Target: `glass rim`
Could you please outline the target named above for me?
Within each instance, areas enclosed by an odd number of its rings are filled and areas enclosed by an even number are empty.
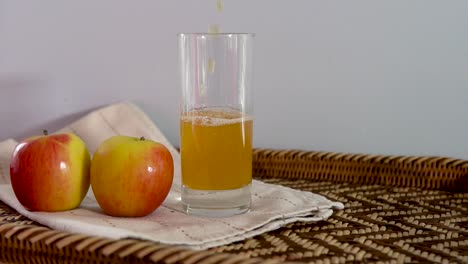
[[[177,33],[177,36],[181,37],[182,36],[207,36],[211,37],[216,36],[227,36],[231,35],[240,36],[250,36],[255,37],[256,33],[238,33],[230,32],[212,33],[206,33],[200,32],[186,33],[180,32],[182,33]]]

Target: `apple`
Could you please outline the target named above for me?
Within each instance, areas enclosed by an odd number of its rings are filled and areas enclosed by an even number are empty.
[[[125,136],[114,136],[101,143],[94,154],[91,164],[91,168],[90,177],[92,190],[99,205],[105,213],[112,216],[127,217],[138,217],[148,215],[161,205],[169,193],[172,184],[174,169],[172,156],[169,151],[164,145],[148,139]]]
[[[15,194],[19,202],[27,209],[33,211],[46,211],[50,212],[74,209],[80,205],[89,188],[90,182],[89,176],[90,160],[89,153],[84,142],[77,136],[71,133],[53,134],[49,136],[45,130],[44,135],[32,137],[24,140],[17,145],[12,154],[10,165],[10,173],[11,183]]]

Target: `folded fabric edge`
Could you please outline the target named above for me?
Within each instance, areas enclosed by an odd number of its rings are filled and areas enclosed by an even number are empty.
[[[267,223],[267,224],[244,233],[233,236],[218,239],[206,240],[205,242],[197,244],[196,243],[188,244],[184,244],[166,243],[161,241],[157,241],[150,239],[143,239],[149,241],[156,242],[169,245],[178,246],[194,250],[204,250],[219,246],[220,246],[237,242],[268,232],[276,230],[283,227],[288,224],[296,222],[307,222],[307,223],[320,221],[325,220],[333,214],[333,210],[331,209],[318,210],[314,215],[299,217],[286,218],[281,221],[274,221]],[[143,237],[136,237],[128,236],[124,238],[142,240]]]
[[[247,231],[231,237],[225,237],[214,239],[204,241],[200,243],[178,243],[162,240],[157,240],[139,233],[134,233],[133,235],[123,234],[116,232],[117,230],[103,226],[98,231],[94,230],[96,226],[92,224],[82,223],[79,226],[67,223],[74,223],[73,220],[62,218],[58,221],[50,221],[44,220],[46,216],[37,214],[38,212],[31,212],[22,207],[13,195],[7,195],[12,192],[11,184],[1,184],[0,189],[3,189],[0,195],[3,201],[26,217],[41,224],[57,230],[68,232],[73,229],[73,233],[80,233],[88,235],[99,236],[115,239],[120,239],[128,237],[137,238],[170,245],[177,245],[195,249],[205,249],[238,241],[266,232],[274,230],[290,223],[298,221],[303,222],[312,222],[326,219],[334,212],[330,207],[323,209],[319,208],[306,210],[297,212],[289,217],[283,215],[279,215],[253,227]],[[132,231],[126,229],[126,232],[133,233]],[[74,226],[72,228],[66,226]]]
[[[11,139],[7,139],[7,140],[0,142],[0,184],[10,183],[9,174],[9,170],[10,166],[9,162],[11,154],[18,143],[15,140]]]
[[[331,216],[333,214],[333,210],[329,209],[321,210],[315,215],[311,215],[310,217],[295,217],[283,219],[283,221],[273,221],[261,227],[239,235],[230,237],[217,241],[207,242],[199,247],[191,247],[189,248],[203,250],[219,246],[233,243],[256,236],[261,234],[279,229],[289,224],[296,222],[316,222],[324,220]]]

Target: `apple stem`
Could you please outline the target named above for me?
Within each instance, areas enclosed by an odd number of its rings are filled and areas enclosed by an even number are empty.
[[[141,138],[140,136],[140,141],[144,141],[145,139],[146,138],[142,136]]]
[[[46,137],[48,134],[48,130],[44,129],[43,128],[43,133]]]

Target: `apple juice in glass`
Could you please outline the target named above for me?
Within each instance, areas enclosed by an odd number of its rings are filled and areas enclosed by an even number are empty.
[[[190,214],[212,217],[223,217],[243,213],[250,209],[251,198],[250,187],[252,179],[252,141],[253,133],[252,76],[253,34],[199,34],[179,34],[180,69],[182,88],[182,98],[180,116],[180,139],[182,170],[182,203],[186,212]]]

